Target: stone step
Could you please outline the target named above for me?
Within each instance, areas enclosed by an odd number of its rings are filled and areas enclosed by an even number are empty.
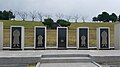
[[[80,62],[76,63],[72,62],[73,63],[41,63],[40,66],[35,66],[38,67],[102,67],[102,66],[94,64],[95,63],[89,62]]]
[[[62,63],[75,62],[92,62],[91,58],[87,57],[51,57],[49,58],[41,58],[41,62],[44,63]]]
[[[89,57],[89,55],[87,54],[52,54],[48,55],[42,55],[42,58],[46,58],[55,57]]]

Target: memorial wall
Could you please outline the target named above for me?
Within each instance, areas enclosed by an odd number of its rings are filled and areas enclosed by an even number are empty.
[[[24,31],[24,27],[22,26],[11,26],[10,29],[10,49],[24,49],[24,37],[25,39],[24,35],[25,33]],[[110,28],[108,27],[99,27],[98,29],[97,27],[95,34],[96,32],[96,48],[99,49],[110,49]],[[46,33],[47,35],[47,30],[45,26],[35,26],[34,29],[34,49],[45,49],[47,48],[46,44],[47,46],[47,38],[45,37],[47,37]],[[77,34],[76,37],[76,47],[74,48],[79,49],[87,49],[92,48],[89,45],[89,33],[90,35],[89,31],[89,27],[79,27],[75,30],[77,31],[76,34]],[[68,38],[69,40],[68,34],[69,36],[68,31],[69,30],[68,27],[57,27],[57,30],[56,35],[53,36],[56,36],[56,48],[59,49],[65,49],[69,48],[68,43],[69,45]],[[120,43],[119,44],[120,40],[119,42],[120,39],[119,32],[120,34],[119,30],[120,24],[116,24],[114,29],[115,29],[114,37],[115,37],[114,43],[115,49],[120,49],[119,47]],[[3,24],[1,21],[0,26],[0,49],[3,49]]]

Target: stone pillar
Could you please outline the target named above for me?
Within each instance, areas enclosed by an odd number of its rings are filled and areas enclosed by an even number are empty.
[[[3,22],[0,22],[0,50],[4,49],[3,48]]]
[[[35,26],[34,29],[34,48],[37,49],[45,49],[46,47],[46,27],[44,26]]]
[[[57,45],[58,49],[66,49],[68,46],[68,28],[66,27],[57,27]]]
[[[87,27],[78,27],[77,30],[77,48],[80,49],[88,49],[89,47],[89,28]]]
[[[109,49],[110,47],[110,28],[108,27],[101,27],[97,28],[97,37],[96,35],[97,39],[97,49]]]
[[[17,49],[15,50],[19,49],[17,50],[21,49],[24,49],[24,27],[22,26],[11,26],[10,29],[10,49]]]
[[[114,24],[114,46],[116,50],[120,50],[120,24],[116,24],[115,26]]]

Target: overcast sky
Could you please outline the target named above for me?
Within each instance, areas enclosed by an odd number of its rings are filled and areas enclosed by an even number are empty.
[[[0,0],[0,10],[9,10],[11,9],[13,11],[34,11],[34,10],[49,14],[63,13],[65,15],[69,15],[74,16],[72,15],[78,14],[82,16],[83,14],[83,16],[87,16],[89,18],[86,20],[90,21],[93,19],[90,19],[94,16],[95,16],[104,11],[106,11],[111,14],[112,13],[114,12],[115,13],[119,15],[120,13],[120,0]]]

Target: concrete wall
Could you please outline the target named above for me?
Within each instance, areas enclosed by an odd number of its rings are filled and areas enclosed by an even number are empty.
[[[120,50],[120,24],[116,24],[114,27],[114,46],[116,50]]]
[[[3,22],[0,22],[0,50],[4,49],[3,48]]]

